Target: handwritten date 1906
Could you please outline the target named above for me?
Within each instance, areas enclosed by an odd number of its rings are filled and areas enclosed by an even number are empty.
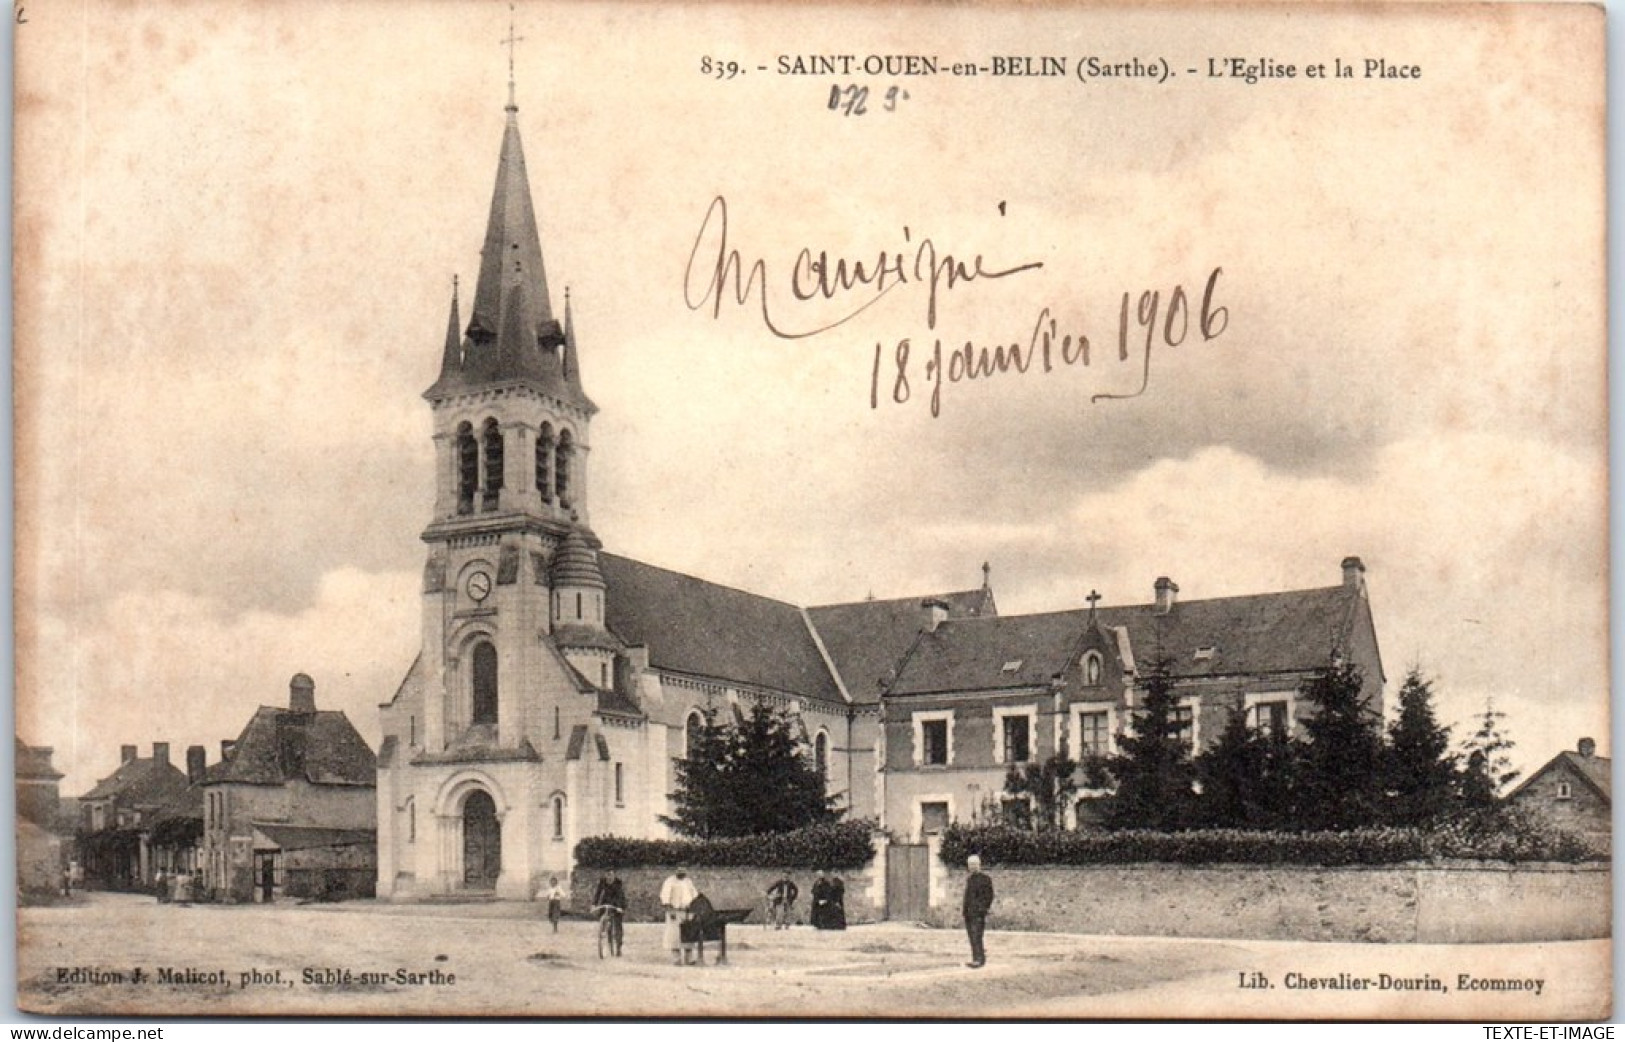
[[[1182,285],[1175,285],[1165,298],[1160,290],[1144,290],[1135,301],[1132,293],[1122,293],[1116,332],[1118,364],[1125,363],[1137,352],[1141,359],[1138,387],[1132,390],[1091,394],[1090,403],[1137,398],[1148,390],[1153,351],[1181,346],[1194,333],[1205,343],[1219,338],[1229,326],[1229,310],[1215,301],[1218,282],[1223,269],[1216,267],[1209,274],[1196,313]],[[1047,306],[1040,311],[1027,341],[985,345],[967,339],[961,347],[944,350],[942,337],[935,338],[920,374],[929,388],[931,416],[940,417],[943,386],[1014,372],[1025,375],[1037,360],[1041,373],[1050,373],[1056,368],[1091,367],[1091,340],[1082,331],[1064,333]],[[897,342],[892,353],[891,401],[906,404],[914,394],[910,376],[915,364],[912,340],[906,337]],[[876,342],[871,379],[870,408],[878,408],[882,392],[884,344]]]

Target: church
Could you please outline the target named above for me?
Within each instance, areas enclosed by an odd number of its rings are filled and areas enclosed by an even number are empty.
[[[1173,581],[1159,578],[1151,604],[1025,616],[999,617],[985,564],[979,587],[918,597],[801,607],[608,553],[590,525],[590,428],[596,407],[586,392],[568,294],[558,315],[549,291],[511,84],[498,165],[468,322],[454,286],[438,377],[424,394],[433,415],[436,503],[425,531],[421,650],[392,699],[380,707],[382,739],[377,758],[378,896],[404,900],[465,891],[526,900],[552,876],[571,872],[575,843],[592,835],[663,838],[677,760],[708,709],[724,713],[764,700],[798,720],[806,750],[849,818],[872,819],[906,842],[997,808],[1005,770],[1060,747],[1104,752],[1134,703],[1136,667],[1155,648],[1170,661],[1186,698],[1191,749],[1200,749],[1228,703],[1245,701],[1262,726],[1292,728],[1302,714],[1291,692],[1332,653],[1356,655],[1380,715],[1382,673],[1360,559],[1345,558],[1342,583],[1324,589],[1177,603]],[[1087,792],[1068,822],[1088,822]]]

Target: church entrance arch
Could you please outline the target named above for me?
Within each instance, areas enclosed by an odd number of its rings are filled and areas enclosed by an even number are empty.
[[[495,803],[490,794],[482,789],[473,789],[466,798],[462,807],[463,841],[463,885],[470,889],[493,889],[501,870],[501,826]]]

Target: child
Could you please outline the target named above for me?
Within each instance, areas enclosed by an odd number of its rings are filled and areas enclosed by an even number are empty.
[[[565,896],[564,892],[556,876],[550,878],[550,885],[547,896],[548,902],[548,917],[554,932],[558,932],[563,900]]]

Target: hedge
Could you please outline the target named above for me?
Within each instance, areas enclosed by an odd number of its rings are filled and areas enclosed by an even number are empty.
[[[1207,829],[1172,832],[1141,830],[1097,831],[1029,831],[1006,826],[950,826],[944,833],[940,856],[945,864],[958,865],[975,853],[988,865],[1104,865],[1138,863],[1225,864],[1377,865],[1440,859],[1518,862],[1539,861],[1576,862],[1606,860],[1607,855],[1579,837],[1514,820],[1489,823],[1466,821],[1439,827],[1369,827],[1345,831],[1296,832]]]
[[[750,867],[820,869],[856,869],[870,862],[874,855],[871,838],[876,828],[871,822],[857,821],[814,826],[794,831],[715,840],[640,840],[609,836],[590,837],[579,841],[574,852],[578,865],[591,868],[688,865],[694,867]]]

